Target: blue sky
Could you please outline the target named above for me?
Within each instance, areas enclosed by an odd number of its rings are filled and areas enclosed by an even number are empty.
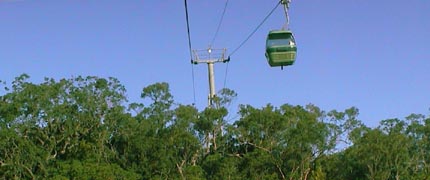
[[[412,113],[429,114],[430,102],[430,0],[411,0],[407,1],[393,0],[364,1],[360,0],[292,0],[290,12],[290,28],[294,31],[298,47],[298,55],[295,65],[283,69],[269,67],[264,56],[265,39],[269,30],[282,28],[285,19],[282,8],[278,8],[245,45],[233,55],[227,69],[226,64],[215,64],[217,90],[225,86],[238,92],[238,97],[230,109],[234,115],[238,104],[249,104],[259,108],[268,103],[278,106],[287,103],[295,105],[315,104],[325,110],[342,110],[355,105],[360,111],[359,118],[370,126],[376,126],[378,121],[389,118],[402,118]],[[186,30],[184,2],[180,0],[172,1],[139,0],[0,0],[0,79],[9,82],[22,73],[30,74],[32,82],[41,82],[44,77],[65,78],[80,75],[92,75],[118,78],[127,88],[129,101],[138,102],[142,88],[157,82],[168,82],[176,101],[183,104],[193,104],[192,70],[194,73],[196,104],[201,110],[207,103],[208,86],[207,77],[207,67],[203,64],[192,67],[190,63]],[[218,35],[212,47],[217,48],[226,48],[231,51],[236,48],[276,5],[278,0],[230,0]],[[193,49],[206,49],[214,35],[226,0],[188,0],[192,43]]]

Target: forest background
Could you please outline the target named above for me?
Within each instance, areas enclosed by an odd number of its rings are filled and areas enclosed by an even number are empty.
[[[143,88],[141,95],[142,100],[149,103],[129,102],[125,96],[126,90],[116,78],[100,78],[92,76],[55,80],[47,77],[40,85],[28,82],[29,75],[23,74],[15,79],[11,84],[3,83],[3,94],[0,98],[0,178],[5,179],[428,179],[430,172],[430,117],[419,114],[413,114],[401,119],[391,119],[381,120],[378,127],[369,128],[358,119],[359,110],[353,107],[340,111],[335,110],[325,111],[312,104],[303,107],[287,104],[276,107],[269,104],[259,109],[250,105],[240,105],[238,113],[239,119],[231,124],[226,121],[226,117],[229,113],[225,107],[238,95],[231,89],[222,89],[215,100],[217,106],[199,111],[193,106],[175,102],[167,83],[156,83]]]

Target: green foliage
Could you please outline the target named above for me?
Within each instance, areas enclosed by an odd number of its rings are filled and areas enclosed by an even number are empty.
[[[52,167],[50,170],[50,176],[46,179],[61,179],[59,178],[68,179],[89,179],[99,180],[122,179],[137,179],[141,178],[139,175],[133,172],[126,171],[116,164],[100,163],[88,161],[82,161],[72,160],[70,161],[61,161],[57,163],[53,163]]]
[[[389,119],[381,121],[379,126],[375,128],[366,127],[358,118],[359,110],[354,107],[341,111],[334,110],[326,112],[311,104],[304,107],[286,104],[276,107],[269,104],[261,108],[257,108],[250,105],[239,105],[239,118],[231,125],[225,119],[229,113],[226,106],[230,105],[237,95],[233,90],[225,89],[220,91],[214,101],[217,106],[200,111],[193,106],[175,104],[168,83],[157,83],[143,88],[141,95],[143,102],[134,102],[127,104],[125,89],[116,78],[82,77],[57,80],[47,78],[41,83],[35,84],[28,81],[29,76],[24,74],[14,79],[10,86],[0,80],[3,87],[0,99],[0,179],[232,179],[312,179],[316,180],[333,179],[430,179],[430,118],[420,114],[412,114],[404,119]]]

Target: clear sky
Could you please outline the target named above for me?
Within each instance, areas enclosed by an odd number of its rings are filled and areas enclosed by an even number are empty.
[[[216,86],[217,90],[225,86],[238,92],[238,97],[230,109],[235,113],[238,104],[249,104],[259,108],[268,103],[278,106],[287,103],[295,105],[315,104],[325,110],[342,110],[355,105],[360,111],[359,118],[370,126],[376,126],[378,121],[389,118],[402,118],[412,113],[430,114],[430,0],[329,0],[292,0],[290,11],[290,28],[294,32],[298,46],[298,55],[295,65],[283,69],[269,67],[264,56],[265,41],[268,31],[281,28],[286,20],[281,5],[243,47],[233,54],[227,70],[226,64],[215,64]],[[32,82],[42,82],[44,77],[65,78],[80,75],[93,75],[103,77],[116,77],[126,86],[130,102],[137,102],[143,87],[158,82],[168,82],[176,101],[183,104],[190,104],[194,102],[192,71],[194,71],[196,105],[201,109],[207,104],[208,85],[206,64],[191,66],[188,48],[184,4],[181,0],[0,0],[0,79],[9,82],[22,73],[30,74]],[[276,5],[278,0],[230,0],[218,35],[212,47],[217,48],[227,48],[230,52],[238,46]],[[206,49],[213,38],[226,0],[188,0],[192,45],[193,49]]]

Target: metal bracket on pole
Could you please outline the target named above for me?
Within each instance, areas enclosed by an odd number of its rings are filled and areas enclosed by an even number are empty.
[[[208,107],[214,107],[214,98],[216,97],[215,86],[214,65],[216,63],[222,62],[224,63],[230,61],[230,57],[226,58],[225,57],[226,52],[226,48],[222,49],[217,49],[207,48],[209,49],[201,50],[193,50],[193,58],[195,58],[190,61],[194,64],[205,63],[208,65],[208,70],[209,90],[208,103]]]

